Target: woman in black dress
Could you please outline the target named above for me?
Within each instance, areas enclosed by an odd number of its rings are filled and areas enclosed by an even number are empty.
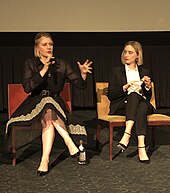
[[[10,127],[15,124],[16,125],[30,125],[36,121],[40,121],[42,126],[42,155],[40,164],[37,173],[40,176],[48,174],[48,167],[50,154],[54,140],[55,136],[55,128],[59,134],[60,134],[68,148],[69,152],[72,157],[76,157],[79,153],[78,149],[72,140],[68,132],[69,128],[72,129],[78,129],[80,134],[84,134],[85,130],[84,126],[73,122],[69,122],[69,114],[67,110],[63,100],[60,95],[61,90],[62,91],[66,78],[72,83],[79,88],[84,88],[86,85],[86,79],[87,73],[91,73],[91,67],[92,61],[86,60],[83,65],[78,62],[79,67],[81,76],[76,74],[72,69],[70,65],[63,60],[53,56],[53,39],[49,33],[43,32],[36,34],[35,38],[34,53],[35,57],[31,59],[27,59],[24,65],[23,74],[23,80],[22,84],[24,89],[26,93],[31,93],[27,98],[13,114],[11,118],[7,124],[7,132],[10,132]]]
[[[129,142],[133,126],[135,128],[138,141],[138,151],[139,161],[142,163],[150,163],[150,160],[147,155],[145,147],[145,139],[147,127],[147,115],[153,113],[153,108],[149,101],[150,101],[152,93],[151,86],[151,81],[150,74],[148,70],[141,67],[143,63],[143,57],[142,48],[139,42],[135,41],[128,41],[125,45],[121,55],[121,60],[123,65],[119,67],[114,67],[111,72],[110,76],[108,92],[108,97],[111,102],[110,107],[110,115],[126,115],[126,125],[125,129],[124,134],[117,146],[123,151],[128,147]]]

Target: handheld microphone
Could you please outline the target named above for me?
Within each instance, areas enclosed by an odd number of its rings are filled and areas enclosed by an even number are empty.
[[[51,57],[53,58],[50,58],[49,62],[51,62],[49,63],[55,62],[55,57]]]
[[[49,61],[50,63],[48,71],[48,78],[52,77],[51,76],[51,66],[52,62],[55,62],[55,57],[52,57],[52,59],[51,57]]]

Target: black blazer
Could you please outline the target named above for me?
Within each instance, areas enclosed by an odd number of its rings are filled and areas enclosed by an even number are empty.
[[[122,67],[116,67],[112,68],[109,79],[108,96],[109,99],[111,103],[110,106],[110,113],[108,113],[113,115],[118,107],[122,102],[126,100],[127,94],[127,92],[124,92],[123,89],[123,84],[124,86],[127,82],[126,74],[125,70],[125,66],[120,66]],[[144,76],[149,76],[150,78],[150,74],[148,70],[143,68],[140,66],[138,66],[139,74],[141,79]],[[144,86],[145,85],[142,85],[142,89],[144,94],[148,101],[151,99],[152,93],[151,89],[147,91]]]

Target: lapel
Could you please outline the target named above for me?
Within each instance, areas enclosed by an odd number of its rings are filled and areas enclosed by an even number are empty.
[[[34,68],[36,72],[40,71],[43,67],[43,65],[39,58],[37,57],[34,58],[33,66],[34,64]]]
[[[138,66],[139,76],[140,74],[140,79],[145,75],[144,72],[143,68],[140,66]]]
[[[127,83],[126,73],[125,70],[125,66],[122,66],[120,70],[121,75],[119,76],[122,77],[122,83],[125,84]]]

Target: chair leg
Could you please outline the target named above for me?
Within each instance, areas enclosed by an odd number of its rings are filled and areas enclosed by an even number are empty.
[[[110,135],[109,138],[110,142],[109,140],[110,148],[110,156],[109,154],[110,161],[112,161],[113,151],[113,128],[111,124],[109,124]]]
[[[169,154],[170,152],[170,125],[169,127]]]
[[[99,150],[100,136],[101,126],[98,122],[97,124],[97,128],[96,137],[96,149]]]
[[[12,165],[15,166],[16,164],[16,134],[15,127],[13,127],[12,130]]]

